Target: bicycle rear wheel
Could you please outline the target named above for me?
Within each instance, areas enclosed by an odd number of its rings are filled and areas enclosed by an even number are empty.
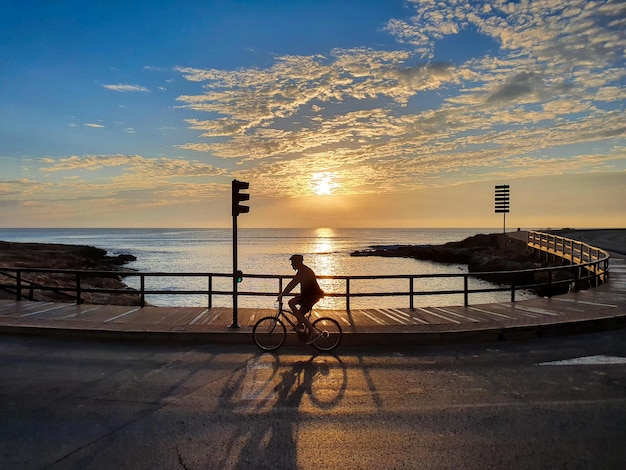
[[[279,348],[284,344],[287,335],[285,326],[278,318],[269,316],[260,319],[254,326],[252,334],[255,344],[261,349],[265,351],[273,351]]]
[[[330,351],[336,348],[340,344],[342,337],[342,330],[339,324],[335,319],[328,317],[323,317],[317,319],[312,323],[315,329],[321,334],[319,338],[315,340],[312,344],[315,348],[321,351]]]

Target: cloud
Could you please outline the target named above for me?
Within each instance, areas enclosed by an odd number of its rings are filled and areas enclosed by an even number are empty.
[[[130,84],[102,84],[102,88],[103,87],[110,90],[121,92],[151,92],[148,88],[142,86]]]
[[[535,92],[537,88],[542,85],[542,79],[537,73],[529,72],[522,72],[512,77],[493,94],[488,98],[488,102],[506,101],[515,100],[526,95],[529,95]]]
[[[198,93],[179,96],[180,108],[188,110],[187,127],[198,132],[199,141],[183,143],[179,147],[238,162],[238,173],[259,180],[260,187],[285,195],[305,195],[308,185],[298,185],[312,173],[330,174],[337,192],[353,193],[456,184],[463,178],[479,180],[500,176],[504,171],[525,174],[551,174],[555,172],[604,171],[617,168],[616,159],[620,147],[605,146],[605,153],[592,160],[582,158],[591,143],[617,141],[625,136],[620,112],[626,75],[623,52],[626,42],[626,7],[620,2],[590,3],[584,0],[564,0],[516,2],[440,2],[411,0],[412,17],[390,20],[384,27],[404,48],[396,50],[378,50],[370,48],[335,49],[326,54],[278,57],[270,67],[225,70],[176,67],[184,79],[199,86]],[[495,55],[491,50],[451,62],[435,61],[440,40],[467,30],[500,46]]]
[[[229,186],[223,179],[227,171],[199,161],[165,157],[151,158],[135,155],[105,155],[72,156],[61,158],[43,158],[27,162],[32,166],[39,166],[41,179],[31,178],[0,180],[0,206],[19,207],[39,220],[48,220],[51,205],[55,207],[54,217],[70,217],[77,214],[83,214],[76,220],[93,215],[94,211],[100,215],[109,214],[116,216],[140,209],[160,209],[175,211],[177,207],[186,207],[190,204],[200,205],[224,197]]]
[[[97,128],[104,128],[105,126],[100,124],[92,123],[84,123],[83,125],[88,127]]]
[[[224,170],[215,167],[209,164],[203,163],[196,160],[171,159],[163,157],[159,158],[148,158],[138,155],[129,155],[118,154],[110,155],[72,156],[58,159],[44,158],[39,161],[44,165],[40,170],[45,173],[64,172],[80,170],[85,171],[98,171],[107,169],[120,168],[135,178],[148,178],[154,181],[173,178],[187,178],[205,176],[216,176],[224,174]]]

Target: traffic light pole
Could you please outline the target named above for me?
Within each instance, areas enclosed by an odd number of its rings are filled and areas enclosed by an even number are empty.
[[[249,213],[249,206],[240,205],[240,202],[249,200],[249,194],[239,192],[249,188],[249,183],[234,179],[232,182],[231,197],[232,201],[233,235],[233,314],[233,321],[230,328],[236,329],[240,328],[238,321],[238,284],[240,276],[237,263],[238,257],[237,249],[238,245],[237,222],[237,218],[240,213]]]
[[[237,262],[238,256],[237,243],[238,239],[237,228],[237,216],[236,212],[233,216],[233,320],[232,324],[229,328],[235,329],[239,329],[240,327],[238,324],[238,290],[237,273],[238,267]]]

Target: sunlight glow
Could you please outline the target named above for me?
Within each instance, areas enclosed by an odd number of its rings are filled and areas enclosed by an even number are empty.
[[[311,184],[312,190],[315,195],[321,196],[328,195],[332,195],[334,189],[338,187],[338,184],[333,181],[332,176],[328,173],[315,173],[312,175]]]

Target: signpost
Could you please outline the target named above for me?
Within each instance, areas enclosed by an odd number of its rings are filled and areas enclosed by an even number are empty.
[[[509,185],[495,185],[495,213],[502,213],[504,218],[503,225],[503,233],[506,233],[506,214],[509,213],[510,206],[509,203],[510,192]]]
[[[240,192],[249,188],[249,183],[234,179],[232,183],[231,193],[232,205],[233,231],[233,322],[230,328],[238,329],[238,283],[242,281],[243,276],[242,272],[238,270],[237,261],[237,247],[238,243],[237,234],[237,218],[239,214],[248,213],[250,209],[249,206],[241,205],[240,202],[250,200],[250,194]]]

